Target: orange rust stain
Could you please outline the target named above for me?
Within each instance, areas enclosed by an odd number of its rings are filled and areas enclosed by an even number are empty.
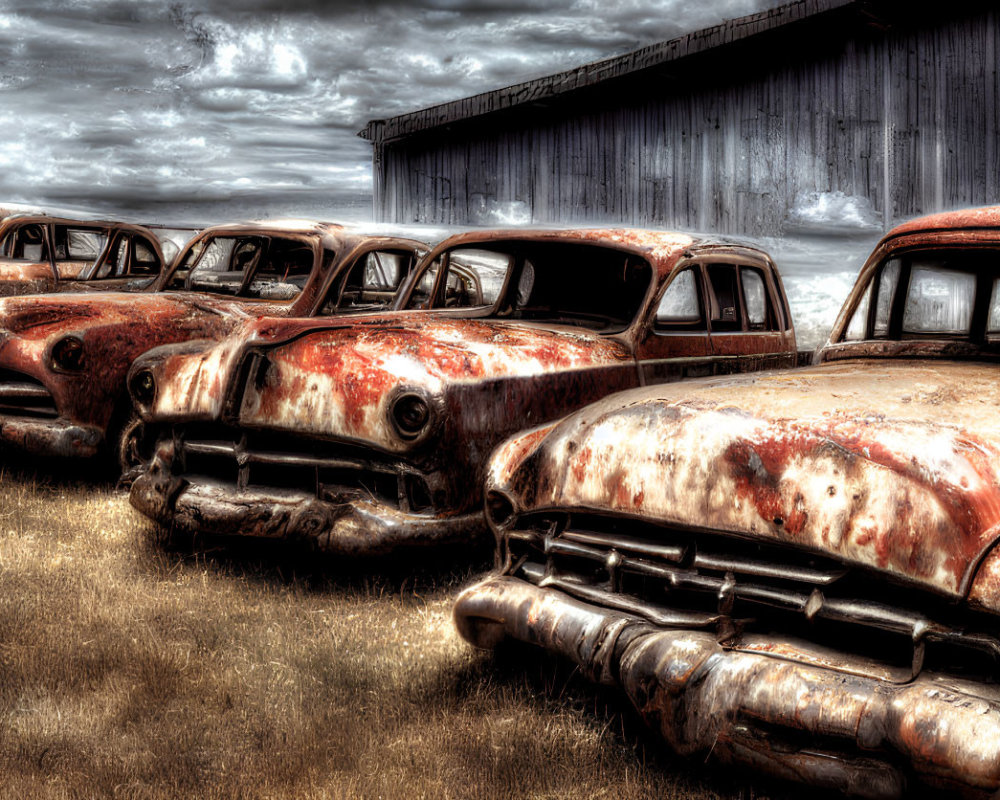
[[[583,482],[587,477],[593,453],[591,447],[584,447],[575,457],[572,462],[571,468],[574,479],[578,484]]]
[[[508,441],[503,447],[503,455],[500,462],[506,465],[520,465],[531,451],[551,432],[552,426],[547,426],[518,436]]]
[[[446,382],[535,374],[617,363],[628,356],[625,346],[593,336],[571,337],[545,330],[486,323],[476,320],[412,320],[385,324],[377,328],[367,325],[343,325],[324,327],[273,348],[269,353],[273,371],[286,376],[286,380],[272,380],[260,393],[260,414],[280,416],[280,408],[302,392],[308,393],[312,375],[322,376],[332,396],[325,401],[342,409],[348,435],[363,435],[370,410],[379,406],[394,387],[422,380],[421,376]],[[412,365],[412,376],[394,364],[400,356]]]
[[[929,230],[940,230],[985,227],[995,228],[1000,226],[1000,206],[964,209],[924,216],[907,222],[891,230],[886,238],[890,238],[903,234]]]
[[[802,424],[784,421],[756,434],[753,438],[741,438],[728,447],[725,455],[740,498],[752,503],[760,517],[782,528],[791,537],[802,533],[808,525],[808,515],[798,493],[789,501],[791,486],[782,482],[793,461],[825,455],[841,458],[848,487],[853,466],[862,460],[881,466],[898,475],[902,499],[896,503],[893,517],[868,530],[855,530],[854,543],[870,547],[879,566],[892,564],[912,574],[928,575],[936,568],[940,555],[945,555],[945,568],[958,582],[984,546],[981,534],[1000,520],[1000,451],[961,432],[952,438],[954,457],[981,478],[976,489],[969,489],[967,480],[935,471],[907,452],[896,452],[879,439],[880,424],[852,419],[826,419]],[[923,488],[935,497],[952,522],[938,530],[918,529],[914,523],[915,507],[906,485]]]

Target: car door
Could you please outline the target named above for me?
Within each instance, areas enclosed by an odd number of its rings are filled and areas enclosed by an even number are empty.
[[[412,273],[421,255],[417,250],[396,245],[388,246],[383,244],[362,248],[347,266],[343,267],[330,283],[323,298],[315,313],[321,316],[352,313],[376,313],[390,310],[398,292]]]
[[[737,261],[705,263],[706,283],[711,349],[715,362],[715,373],[742,372],[765,368],[790,366],[794,365],[794,354],[790,353],[792,340],[791,327],[769,269],[763,265]]]
[[[693,260],[676,271],[656,301],[655,310],[637,347],[636,355],[642,382],[648,384],[658,383],[712,374],[712,353],[708,327],[704,268],[699,262]]]

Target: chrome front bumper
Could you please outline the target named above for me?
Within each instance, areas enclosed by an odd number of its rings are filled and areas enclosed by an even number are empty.
[[[401,549],[470,544],[481,539],[487,531],[482,512],[448,516],[437,516],[407,513],[371,499],[359,499],[341,503],[327,502],[306,491],[249,487],[241,490],[230,484],[206,480],[195,483],[172,475],[166,462],[156,455],[148,468],[133,484],[130,499],[133,506],[160,523],[186,532],[274,538],[303,541],[321,550],[346,556],[380,556]]]
[[[544,647],[574,662],[598,682],[620,685],[644,718],[679,754],[707,756],[788,779],[863,797],[902,797],[911,778],[966,793],[988,795],[1000,789],[1000,688],[927,673],[902,684],[878,677],[879,667],[849,654],[825,652],[823,657],[806,644],[772,637],[747,648],[724,647],[710,631],[666,629],[635,616],[578,600],[563,592],[510,577],[493,576],[463,592],[455,605],[455,622],[462,636],[476,646],[491,647],[508,638]]]

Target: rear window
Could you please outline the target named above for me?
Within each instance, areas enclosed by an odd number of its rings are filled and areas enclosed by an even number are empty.
[[[973,305],[976,287],[976,276],[972,273],[946,269],[939,263],[928,263],[912,266],[903,319],[902,329],[904,333],[968,334],[971,328]]]

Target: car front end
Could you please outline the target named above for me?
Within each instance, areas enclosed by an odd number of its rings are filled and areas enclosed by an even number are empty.
[[[826,344],[811,367],[636,390],[596,403],[552,426],[511,439],[498,449],[488,469],[485,507],[497,540],[497,572],[461,594],[454,612],[459,631],[471,643],[488,648],[508,638],[542,646],[572,660],[598,681],[618,686],[674,750],[857,796],[897,798],[922,783],[976,797],[1000,790],[1000,394],[997,390],[1000,355],[1000,208],[919,219],[889,233],[865,264]]]
[[[123,387],[128,367],[137,355],[167,339],[193,335],[218,336],[236,323],[222,312],[205,308],[203,313],[195,312],[190,303],[163,295],[102,293],[51,296],[26,299],[12,298],[0,299],[0,441],[6,447],[48,457],[95,457],[106,445],[109,428],[126,421],[129,409]]]
[[[223,382],[198,381],[202,388],[177,402],[166,395],[143,413],[156,440],[148,470],[132,486],[132,504],[157,521],[181,530],[302,540],[317,548],[347,555],[380,555],[399,549],[438,544],[468,544],[486,530],[479,501],[483,461],[495,443],[530,420],[550,418],[554,409],[595,398],[610,387],[635,385],[635,366],[622,344],[591,334],[461,320],[420,320],[421,314],[407,314],[375,324],[325,325],[276,344],[252,343],[230,364]],[[163,378],[164,385],[177,385],[175,370]]]
[[[559,423],[512,439],[500,447],[488,467],[486,509],[497,540],[497,572],[464,592],[454,610],[459,631],[471,643],[488,648],[507,638],[538,645],[568,658],[600,682],[620,686],[645,718],[678,753],[704,756],[859,796],[899,796],[915,779],[984,794],[1000,788],[1000,601],[996,543],[1000,535],[1000,421],[994,364],[899,363],[890,371],[856,361],[771,373],[627,392],[584,409]]]

